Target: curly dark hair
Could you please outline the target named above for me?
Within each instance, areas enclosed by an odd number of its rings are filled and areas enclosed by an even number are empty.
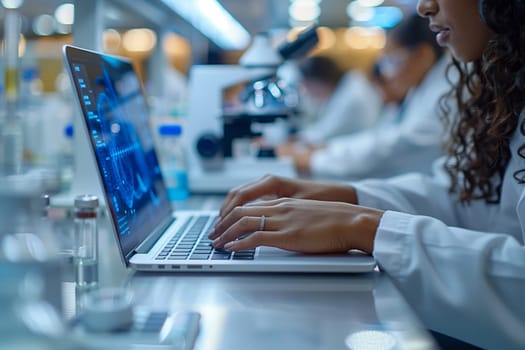
[[[452,91],[441,99],[441,111],[447,129],[451,131],[450,138],[446,146],[448,157],[445,168],[452,180],[450,191],[459,194],[459,200],[463,203],[481,199],[489,203],[499,203],[503,178],[508,164],[511,158],[510,141],[518,125],[520,114],[525,105],[525,20],[525,0],[480,0],[480,15],[494,34],[480,59],[467,65],[454,60],[449,70],[455,67],[459,72],[459,80]],[[458,105],[459,118],[450,118],[450,109],[447,103],[452,96]],[[513,174],[518,183],[525,183],[525,168]],[[525,159],[525,143],[519,148],[518,155]],[[519,126],[522,135],[525,135],[525,122]]]

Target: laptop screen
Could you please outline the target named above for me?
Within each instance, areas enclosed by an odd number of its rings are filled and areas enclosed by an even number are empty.
[[[124,59],[66,46],[65,48],[66,58],[81,106],[98,166],[106,197],[106,201],[111,213],[124,256],[126,256],[152,232],[161,223],[171,216],[172,210],[163,182],[159,163],[156,155],[147,106],[141,84],[130,62]]]

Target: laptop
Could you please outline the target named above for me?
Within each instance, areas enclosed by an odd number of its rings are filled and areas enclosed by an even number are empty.
[[[361,273],[373,270],[376,263],[372,257],[357,251],[335,255],[306,255],[268,247],[260,247],[251,251],[233,252],[213,248],[207,236],[217,219],[218,211],[198,210],[177,210],[169,200],[155,148],[145,95],[140,81],[130,62],[126,59],[67,45],[63,48],[65,64],[70,76],[82,113],[85,129],[78,131],[88,133],[91,153],[94,158],[101,188],[109,214],[112,231],[115,235],[123,262],[129,267],[142,271],[202,271],[261,272]]]

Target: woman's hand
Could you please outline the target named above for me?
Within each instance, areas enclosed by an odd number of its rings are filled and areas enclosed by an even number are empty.
[[[347,185],[325,184],[317,182],[295,179],[273,176],[264,176],[263,178],[236,188],[230,191],[227,196],[220,209],[220,216],[223,218],[231,212],[234,208],[258,199],[268,199],[285,197],[290,198],[345,202],[353,204],[357,203],[356,193],[353,187]]]
[[[214,240],[213,245],[217,248],[223,247],[234,251],[250,249],[260,246],[271,246],[293,251],[308,253],[325,253],[346,252],[351,249],[358,249],[371,254],[373,250],[373,245],[376,231],[383,213],[382,211],[358,206],[347,203],[285,198],[275,199],[276,200],[262,201],[252,204],[235,207],[219,220],[210,236]]]

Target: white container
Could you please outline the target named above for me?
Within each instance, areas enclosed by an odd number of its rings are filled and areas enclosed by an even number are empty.
[[[166,124],[158,126],[160,149],[159,154],[164,181],[167,187],[168,197],[171,201],[182,200],[188,198],[189,194],[188,177],[187,172],[185,151],[182,136],[182,126],[179,124]]]

